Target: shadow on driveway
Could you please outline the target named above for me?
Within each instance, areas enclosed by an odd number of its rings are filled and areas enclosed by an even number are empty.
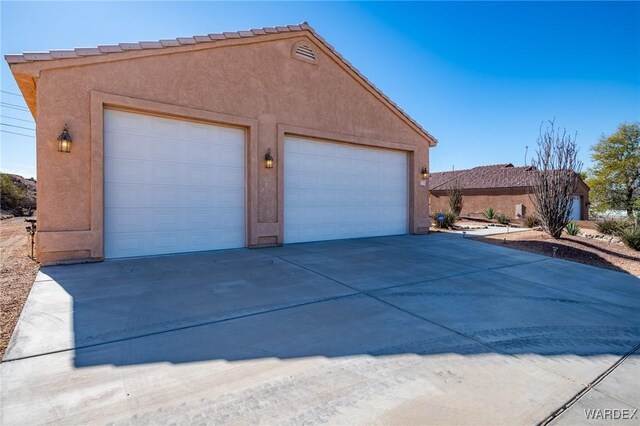
[[[357,355],[382,356],[410,353],[420,355],[451,353],[466,355],[483,353],[592,356],[607,354],[624,355],[640,341],[640,280],[632,276],[472,241],[455,235],[402,236],[300,244],[268,249],[221,251],[42,268],[5,358],[10,360],[75,349],[75,366],[130,365],[161,362],[180,363],[218,359],[231,361],[263,358],[340,357]]]

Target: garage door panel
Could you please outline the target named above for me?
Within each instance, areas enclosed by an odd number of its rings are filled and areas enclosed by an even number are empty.
[[[109,110],[105,110],[105,189],[105,257],[112,258],[241,247],[245,246],[245,152],[244,132],[238,129],[226,128],[199,123]]]
[[[215,229],[219,228],[219,219],[218,215],[211,213],[209,209],[202,208],[200,209],[193,209],[190,211],[185,213],[185,220],[188,224],[187,229],[199,230]]]
[[[186,135],[189,140],[195,142],[202,142],[206,144],[212,140],[219,140],[218,133],[215,128],[212,128],[211,126],[199,123],[190,123],[190,125],[186,126]]]
[[[104,114],[104,127],[106,131],[117,128],[120,133],[132,133],[137,134],[142,131],[144,116],[132,114]]]
[[[329,142],[287,137],[285,141],[285,191],[285,242],[296,242],[395,234],[407,233],[407,155],[403,152],[354,146]]]
[[[121,254],[121,257],[137,256],[139,253],[144,251],[144,244],[143,239],[140,233],[136,232],[137,233],[123,233],[116,235],[109,239],[105,239],[105,253],[112,253],[116,252]]]
[[[129,183],[112,182],[104,186],[104,194],[105,200],[107,199],[111,200],[110,205],[111,208],[130,207],[144,207],[149,205],[151,198],[151,193],[146,191],[140,191],[139,186]]]
[[[159,161],[167,160],[178,161],[183,161],[183,149],[176,149],[176,144],[173,142],[162,140],[157,140],[152,144],[150,142],[150,148],[153,153],[152,158]]]
[[[148,181],[146,175],[150,175],[150,165],[147,163],[139,160],[121,159],[117,162],[105,162],[104,173],[104,177],[105,183],[117,182],[126,183],[133,181]],[[109,157],[105,154],[105,158],[116,158],[114,157]]]
[[[149,216],[150,224],[150,229],[167,229],[180,230],[186,225],[182,222],[180,213],[173,210],[169,209],[163,211],[154,209]]]
[[[168,138],[182,138],[184,130],[184,125],[187,123],[176,120],[150,116],[142,116],[143,123],[148,125],[150,130],[149,133],[153,136],[158,136]]]
[[[207,166],[192,165],[192,166],[188,168],[187,175],[188,180],[192,182],[210,182],[215,174],[215,169]]]
[[[141,230],[143,225],[143,213],[137,209],[114,209],[112,208],[105,212],[105,228],[117,229],[121,232],[133,232]]]
[[[157,162],[152,164],[152,180],[153,184],[158,185],[167,185],[178,184],[182,183],[182,165],[178,163],[169,163]]]
[[[149,141],[143,140],[136,142],[134,142],[139,136],[129,134],[115,135],[108,131],[105,135],[105,155],[113,157],[118,157],[134,159],[144,159],[144,155],[148,150]]]
[[[214,146],[201,143],[189,143],[187,151],[187,162],[190,164],[215,164],[218,162],[213,159],[215,152]]]

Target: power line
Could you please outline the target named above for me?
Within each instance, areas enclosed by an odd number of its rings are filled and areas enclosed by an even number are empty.
[[[0,91],[0,92],[4,93],[9,94],[23,98],[22,97],[22,95],[15,93],[7,91],[1,90]]]
[[[31,123],[35,122],[32,120],[21,119],[19,118],[7,116],[0,114],[0,117],[4,118],[9,119],[26,122]]]
[[[0,104],[16,107],[22,108],[25,109],[29,109],[26,106],[13,104],[11,103],[4,102],[0,102]]]
[[[36,138],[32,135],[28,135],[20,133],[13,132],[9,131],[3,130],[0,129],[0,132],[5,133],[11,134],[18,135],[31,138]]]
[[[26,127],[9,124],[3,123],[0,122],[0,125],[6,126],[23,129],[28,130],[35,131],[35,129]]]
[[[17,105],[1,102],[0,101],[0,106],[14,109],[19,110],[26,111],[24,112],[29,112],[29,110],[25,107]]]

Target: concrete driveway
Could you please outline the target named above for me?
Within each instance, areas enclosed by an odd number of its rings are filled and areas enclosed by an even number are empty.
[[[570,402],[553,421],[558,424],[603,422],[586,420],[584,409],[618,410],[631,416],[640,406],[640,354],[640,280],[633,276],[485,244],[447,233],[298,244],[269,249],[224,251],[43,268],[37,278],[0,369],[1,424],[73,423],[78,424],[242,423],[283,424],[319,423],[342,424],[530,424],[540,422]]]

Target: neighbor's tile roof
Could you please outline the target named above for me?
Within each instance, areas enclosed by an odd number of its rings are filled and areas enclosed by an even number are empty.
[[[53,50],[45,52],[25,52],[21,54],[5,54],[5,59],[10,65],[28,62],[78,58],[89,56],[95,56],[134,51],[158,49],[203,43],[214,43],[221,40],[254,37],[271,34],[308,31],[345,64],[351,70],[410,122],[414,125],[432,141],[435,146],[437,139],[432,135],[387,96],[340,54],[306,22],[300,23],[302,24],[260,28],[243,31],[227,32],[197,36],[185,37],[180,37],[173,39],[154,41],[144,41],[132,43],[121,43],[114,45],[104,45],[92,48],[77,48],[70,50]]]
[[[509,163],[475,167],[476,168],[447,172],[436,172],[430,174],[430,190],[447,190],[450,182],[457,178],[461,189],[483,189],[502,188],[525,187],[531,186],[532,175],[532,166],[516,167]]]

